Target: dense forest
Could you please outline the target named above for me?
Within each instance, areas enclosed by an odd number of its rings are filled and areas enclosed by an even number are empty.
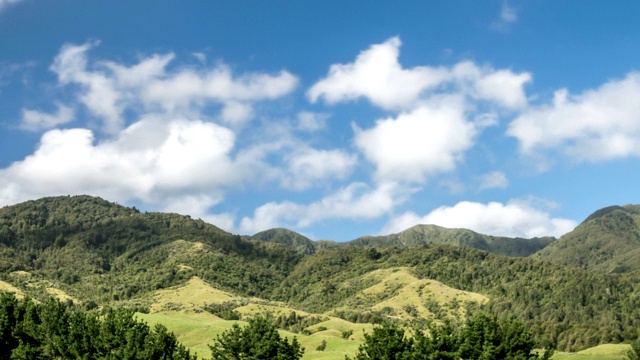
[[[217,288],[239,295],[283,302],[294,308],[313,313],[332,311],[334,315],[353,321],[377,321],[394,316],[385,313],[372,314],[367,303],[355,298],[355,294],[371,285],[364,275],[380,269],[407,268],[418,279],[433,279],[453,288],[481,294],[489,298],[488,303],[464,304],[467,317],[485,313],[500,319],[512,318],[522,322],[540,347],[574,351],[603,343],[629,342],[638,338],[640,330],[640,277],[636,257],[631,257],[640,247],[639,207],[629,206],[604,209],[595,213],[572,232],[560,238],[520,239],[494,238],[464,230],[420,226],[388,237],[362,238],[346,243],[315,242],[285,229],[276,229],[249,237],[233,235],[205,222],[176,214],[146,213],[90,196],[66,196],[41,199],[0,209],[0,279],[46,304],[50,288],[58,288],[78,300],[74,307],[87,311],[102,306],[126,307],[143,312],[148,311],[150,292],[183,283],[196,275]],[[465,321],[433,309],[440,318],[403,320],[399,325],[427,329],[432,320]],[[350,313],[331,310],[348,308]],[[625,252],[614,251],[619,244]],[[435,309],[438,304],[425,304]]]

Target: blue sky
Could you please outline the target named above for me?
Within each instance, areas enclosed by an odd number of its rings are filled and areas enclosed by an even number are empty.
[[[527,237],[565,234],[596,209],[615,204],[639,203],[640,163],[640,22],[640,6],[634,2],[570,1],[413,1],[391,2],[300,1],[158,1],[0,0],[0,207],[53,194],[91,194],[148,211],[177,212],[205,220],[233,233],[250,234],[273,227],[287,227],[316,239],[350,240],[361,235],[395,233],[418,223],[469,228],[486,234]]]

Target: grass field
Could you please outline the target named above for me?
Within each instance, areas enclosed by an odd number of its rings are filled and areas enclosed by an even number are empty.
[[[552,359],[557,360],[622,360],[627,359],[626,354],[630,348],[630,346],[626,344],[604,344],[575,353],[571,353],[557,352]]]

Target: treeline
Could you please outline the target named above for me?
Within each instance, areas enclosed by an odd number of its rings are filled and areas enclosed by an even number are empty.
[[[535,350],[535,342],[531,334],[522,323],[513,319],[500,320],[484,314],[480,314],[474,317],[469,318],[463,326],[459,327],[449,322],[445,322],[441,325],[430,323],[426,332],[419,329],[414,330],[412,336],[407,336],[404,329],[396,325],[388,323],[374,329],[372,334],[365,334],[365,342],[359,347],[359,351],[355,356],[355,360],[391,359],[398,360],[447,360],[470,359],[493,359],[516,360],[550,359],[553,354],[553,350],[546,350],[539,355]]]
[[[43,303],[38,303],[28,298],[19,301],[13,294],[2,292],[0,296],[0,359],[106,359],[158,359],[195,360],[196,356],[177,341],[175,335],[161,325],[156,325],[153,329],[135,318],[131,310],[106,310],[101,314],[86,312],[52,299]]]

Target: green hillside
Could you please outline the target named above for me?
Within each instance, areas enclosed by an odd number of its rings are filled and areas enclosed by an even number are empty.
[[[466,229],[449,229],[434,225],[416,225],[400,233],[383,236],[367,236],[359,238],[349,243],[356,246],[375,247],[389,247],[393,246],[402,247],[410,247],[429,244],[444,244],[460,246],[466,246],[481,250],[484,250],[507,256],[528,256],[545,247],[556,239],[552,237],[535,238],[531,239],[498,237],[480,234]]]
[[[573,231],[565,235],[554,243],[536,253],[534,257],[562,265],[578,267],[592,271],[604,273],[622,273],[640,270],[640,218],[640,207],[628,205],[623,207],[613,206],[596,211]]]
[[[640,283],[637,272],[618,274],[598,269],[608,261],[620,261],[630,252],[638,233],[638,210],[634,207],[615,208],[598,212],[569,234],[546,248],[551,250],[580,233],[594,243],[625,240],[629,247],[627,252],[602,252],[592,266],[582,268],[542,260],[544,249],[533,258],[523,256],[553,239],[511,239],[486,236],[462,229],[453,230],[430,226],[418,226],[393,236],[361,238],[347,244],[313,241],[284,229],[277,229],[246,238],[227,233],[212,225],[177,214],[145,213],[87,195],[40,199],[0,209],[0,287],[42,300],[54,296],[90,310],[100,306],[127,306],[152,315],[168,312],[235,314],[242,318],[271,313],[284,328],[293,331],[321,332],[339,339],[343,332],[386,321],[423,328],[430,322],[448,319],[457,323],[474,314],[486,312],[502,318],[514,317],[523,321],[532,332],[541,347],[553,347],[565,351],[576,351],[607,343],[619,343],[636,339],[640,330]],[[295,312],[307,320],[295,322],[277,319]],[[316,318],[327,322],[325,326],[314,322]],[[304,340],[318,343],[318,338]]]
[[[284,244],[303,254],[310,255],[315,253],[316,249],[313,241],[300,234],[290,230],[282,228],[277,228],[275,229],[271,229],[254,234],[251,238],[254,239],[273,243]]]

